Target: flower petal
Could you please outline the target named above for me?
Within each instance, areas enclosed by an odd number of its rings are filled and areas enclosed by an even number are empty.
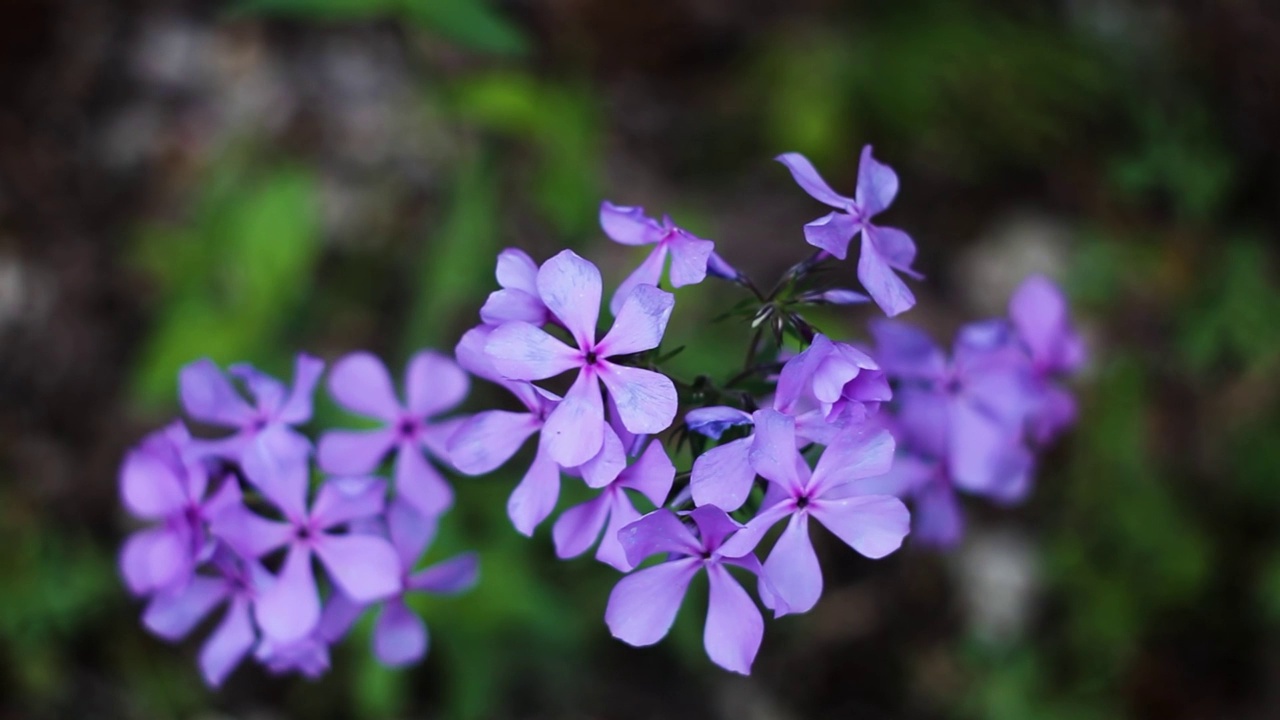
[[[731,512],[741,507],[749,495],[756,472],[750,461],[750,451],[754,438],[748,436],[714,448],[700,455],[693,464],[690,483],[694,501],[698,506],[714,505]]]
[[[301,352],[296,358],[293,387],[278,413],[278,420],[293,425],[304,423],[311,418],[313,410],[313,399],[315,388],[324,369],[324,362],[318,358]]]
[[[420,512],[429,516],[439,516],[452,507],[454,500],[454,493],[447,481],[441,474],[426,458],[421,447],[411,442],[403,442],[397,452],[394,469],[396,494],[410,503]]]
[[[127,508],[136,516],[146,519],[159,519],[182,511],[188,500],[185,471],[176,455],[167,456],[145,445],[127,452],[120,470],[119,478],[121,497]]]
[[[831,444],[826,447],[813,472],[811,487],[815,492],[821,494],[827,490],[868,478],[873,478],[889,472],[894,459],[895,441],[888,431],[877,427],[865,425],[857,428],[849,428],[840,433]]]
[[[544,447],[540,446],[531,465],[521,481],[513,491],[507,503],[508,515],[517,531],[526,536],[531,536],[535,528],[554,510],[558,497],[560,486],[560,468],[549,456]]]
[[[726,538],[745,528],[728,516],[726,512],[720,508],[712,505],[706,505],[695,509],[688,514],[698,529],[698,533],[703,551],[713,553],[718,551],[724,543]]]
[[[679,288],[703,282],[707,274],[707,265],[714,248],[714,242],[698,238],[683,230],[677,230],[674,237],[669,243],[671,258],[670,279],[672,287]]]
[[[217,688],[243,659],[247,655],[255,640],[255,634],[251,620],[247,601],[242,599],[234,599],[230,605],[222,621],[204,644],[199,655],[199,663],[204,680],[210,687]]]
[[[340,475],[363,474],[375,471],[387,453],[394,447],[398,431],[394,425],[367,430],[329,430],[321,436],[317,451],[317,462],[325,472]]]
[[[713,406],[690,410],[685,417],[685,423],[690,431],[697,432],[718,441],[729,427],[752,424],[753,420],[750,414],[738,409],[724,406]]]
[[[827,185],[810,161],[799,153],[792,152],[776,156],[777,161],[785,165],[791,172],[795,180],[805,192],[815,199],[832,207],[843,208],[851,203],[852,199],[838,194]]]
[[[290,548],[278,577],[272,585],[260,594],[254,606],[254,612],[258,625],[266,636],[279,643],[288,643],[303,639],[316,625],[320,616],[320,599],[311,566],[311,552],[305,545],[294,544]]]
[[[420,617],[407,607],[403,601],[397,598],[386,602],[376,622],[373,639],[374,653],[380,663],[388,667],[399,667],[417,662],[426,654],[428,646],[428,634],[426,626]]]
[[[193,567],[192,549],[186,534],[166,526],[162,526],[139,531],[129,536],[122,548],[119,561],[121,573],[131,591],[138,595],[147,594],[180,585],[189,577]]]
[[[874,240],[876,228],[867,225],[863,232],[863,237],[857,272],[858,278],[870,295],[889,317],[895,316],[911,308],[916,302],[913,293],[895,273],[889,261],[876,246]]]
[[[599,213],[599,221],[606,236],[618,243],[626,245],[636,245],[651,244],[660,240],[665,230],[657,222],[645,215],[642,207],[619,206],[605,200],[601,205]]]
[[[658,347],[665,332],[674,304],[674,295],[649,284],[636,285],[622,305],[612,328],[596,347],[597,356],[604,358],[640,352]]]
[[[448,444],[448,452],[455,467],[460,471],[469,475],[479,475],[488,473],[506,463],[541,425],[541,421],[530,413],[519,413],[500,410],[494,410],[479,413],[465,421],[452,436]]]
[[[645,449],[639,458],[621,473],[617,481],[619,487],[629,488],[641,493],[656,506],[663,505],[673,485],[676,469],[661,441],[653,440]]]
[[[553,526],[553,536],[557,557],[564,559],[575,557],[585,552],[596,543],[606,523],[611,505],[611,491],[606,491],[588,502],[569,508],[562,513]]]
[[[849,244],[857,232],[863,228],[857,220],[842,212],[834,212],[808,223],[804,227],[804,233],[807,244],[826,251],[840,260],[847,258]]]
[[[640,519],[641,516],[625,493],[618,488],[607,493],[611,496],[608,520],[595,555],[597,560],[609,565],[622,572],[629,572],[634,566],[627,558],[625,549],[618,537],[622,528]]]
[[[721,564],[712,564],[707,567],[710,591],[707,616],[704,631],[704,646],[710,659],[718,665],[733,672],[748,675],[763,638],[763,619],[754,602],[746,592]]]
[[[754,415],[756,431],[749,455],[751,465],[760,475],[787,489],[798,487],[803,483],[797,469],[798,452],[796,448],[795,423],[791,417],[770,409],[758,410]]]
[[[211,360],[205,358],[190,363],[182,368],[179,375],[180,394],[184,409],[189,416],[203,422],[226,427],[241,427],[251,422],[255,414],[254,409],[240,396],[227,377]]]
[[[807,513],[802,512],[793,514],[763,566],[763,570],[785,605],[776,610],[776,617],[791,613],[804,613],[813,608],[822,594],[823,582],[820,565],[809,536]]]
[[[517,380],[537,380],[550,378],[582,365],[581,353],[569,347],[559,340],[539,328],[524,322],[510,322],[495,328],[489,335],[485,345],[485,352],[495,369],[505,378]]]
[[[663,507],[620,529],[618,536],[632,567],[638,565],[647,557],[655,553],[664,552],[688,555],[700,555],[703,550],[703,545],[686,525],[671,511]]]
[[[504,288],[522,291],[532,295],[537,295],[537,279],[538,267],[535,261],[523,250],[516,248],[507,248],[498,253],[495,273],[495,277],[499,285]]]
[[[855,201],[865,217],[869,218],[887,208],[896,196],[899,188],[899,181],[895,172],[888,166],[875,160],[872,156],[872,145],[865,145],[862,151],[859,166]]]
[[[594,344],[602,291],[601,277],[597,267],[570,250],[565,250],[545,262],[539,270],[537,281],[539,295],[548,308],[564,325],[582,349]]]
[[[401,407],[385,364],[371,353],[357,351],[342,358],[334,364],[328,379],[330,393],[340,406],[355,413],[392,422],[398,421]]]
[[[718,550],[719,555],[728,558],[737,558],[745,556],[753,551],[768,531],[781,520],[795,512],[796,507],[794,502],[786,498],[779,501],[770,502],[770,498],[766,494],[766,503],[743,527],[728,538]]]
[[[221,510],[211,518],[210,531],[240,556],[249,559],[255,559],[286,544],[295,532],[290,524],[266,519],[250,511],[244,505],[236,503]]]
[[[382,513],[385,505],[386,483],[380,479],[366,476],[362,477],[333,477],[328,479],[321,485],[311,508],[310,517],[315,527],[325,529],[359,519],[371,517]]]
[[[411,589],[438,594],[455,594],[470,590],[479,579],[479,563],[477,553],[469,552],[428,567],[414,574],[408,579],[406,586]]]
[[[618,286],[610,300],[610,312],[617,316],[635,289],[642,286],[657,286],[660,282],[668,253],[668,249],[665,244],[659,244],[653,248],[645,258]]]
[[[167,640],[176,641],[184,637],[221,602],[228,598],[228,583],[222,578],[197,576],[180,589],[173,592],[163,592],[154,596],[148,604],[143,616],[143,623],[151,632]]]
[[[913,263],[917,253],[917,249],[913,240],[906,232],[896,228],[888,227],[867,225],[867,231],[871,233],[872,239],[880,255],[893,269],[917,280],[923,279],[923,275],[911,269]]]
[[[368,603],[393,595],[401,589],[401,576],[399,558],[390,544],[381,538],[369,535],[334,535],[326,534],[314,541],[314,549],[330,576],[346,595],[358,603]]]
[[[599,452],[592,458],[577,468],[585,483],[592,488],[602,488],[612,483],[627,466],[626,452],[618,435],[607,423],[603,430],[603,441]]]
[[[964,533],[964,521],[957,494],[952,488],[944,483],[932,483],[915,493],[915,502],[912,513],[912,525],[911,534],[913,541],[936,547],[949,548],[958,544]]]
[[[453,359],[435,351],[427,350],[416,353],[409,361],[406,372],[407,408],[418,417],[432,417],[454,408],[466,397],[469,389],[469,378]]]
[[[867,557],[877,559],[885,556],[898,549],[910,529],[910,516],[905,506],[899,499],[889,496],[857,496],[838,500],[820,499],[811,502],[810,511],[817,520],[852,548]]]
[[[481,320],[488,325],[500,325],[508,322],[519,321],[538,326],[545,324],[548,320],[548,311],[540,298],[535,294],[515,289],[503,289],[490,293],[480,310]]]
[[[407,501],[397,497],[388,504],[386,515],[387,536],[399,556],[402,571],[413,567],[434,538],[438,527],[438,518],[423,514]]]
[[[583,464],[595,456],[603,446],[605,424],[602,394],[594,372],[586,367],[579,375],[563,399],[547,417],[542,430],[542,439],[550,457],[562,466],[575,467]]]
[[[670,630],[690,582],[700,567],[700,560],[693,558],[685,558],[638,570],[621,579],[611,592],[605,615],[605,621],[613,636],[634,646],[652,645],[662,639]]]
[[[874,356],[879,365],[892,377],[919,380],[938,380],[943,378],[946,372],[946,359],[942,351],[924,331],[903,321],[871,320],[869,328],[876,342]]]
[[[678,396],[674,385],[670,379],[659,373],[639,368],[623,366],[606,361],[599,363],[599,374],[617,407],[620,421],[629,432],[640,434],[654,434],[667,429],[673,422],[678,406]]]

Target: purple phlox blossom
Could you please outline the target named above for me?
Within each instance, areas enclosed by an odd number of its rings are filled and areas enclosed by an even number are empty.
[[[577,467],[597,456],[605,442],[606,426],[603,398],[599,383],[603,382],[616,407],[621,424],[631,433],[653,434],[668,428],[674,418],[678,400],[672,380],[657,372],[617,364],[608,358],[642,352],[659,346],[674,304],[674,296],[651,285],[638,285],[623,304],[610,331],[597,343],[596,330],[602,287],[599,269],[567,249],[546,262],[539,270],[537,282],[540,297],[573,337],[573,348],[536,326],[520,321],[503,324],[492,331],[484,349],[498,371],[509,379],[531,381],[549,378],[576,369],[579,375],[556,408],[547,416],[541,435],[551,458],[564,467]]]
[[[616,242],[627,245],[656,245],[648,257],[619,285],[610,302],[610,311],[617,315],[632,291],[639,285],[658,286],[669,254],[671,258],[670,283],[676,288],[703,282],[708,272],[708,265],[715,243],[697,237],[673,224],[669,217],[664,216],[660,222],[645,215],[643,208],[618,206],[604,200],[599,215],[601,225],[606,235]],[[721,259],[714,269],[722,271],[721,264],[728,266]]]
[[[274,582],[269,573],[256,561],[240,559],[224,547],[214,551],[210,564],[218,575],[198,574],[182,587],[159,593],[152,598],[144,613],[143,622],[150,631],[169,641],[177,641],[185,637],[218,606],[224,603],[228,606],[223,618],[204,643],[199,655],[199,664],[206,684],[217,688],[250,651],[258,637],[251,615],[251,608],[262,591]]]
[[[895,393],[897,437],[916,453],[946,461],[948,475],[958,489],[1007,502],[1019,500],[1028,488],[1032,459],[1023,442],[1022,428],[1036,398],[1025,354],[1014,343],[1007,324],[999,320],[969,324],[959,331],[950,361],[923,331],[903,323],[886,321],[872,322],[871,331],[876,340],[876,358],[889,375],[902,383]]]
[[[1031,359],[1033,378],[1038,390],[1039,400],[1029,419],[1029,432],[1038,444],[1045,444],[1074,422],[1077,414],[1075,399],[1067,390],[1054,382],[1057,377],[1077,372],[1085,363],[1085,348],[1081,338],[1072,325],[1067,300],[1059,288],[1045,276],[1034,275],[1025,279],[1010,298],[1009,317]]]
[[[298,456],[311,452],[311,442],[292,428],[311,419],[314,389],[324,368],[324,362],[306,354],[299,354],[295,361],[294,384],[291,388],[247,364],[232,364],[225,375],[210,359],[197,360],[183,367],[179,374],[180,395],[185,412],[197,421],[236,430],[232,436],[209,441],[195,441],[205,454],[220,456],[232,461],[243,462],[247,451],[255,449],[256,440],[273,436],[274,452]],[[252,405],[240,393],[226,375],[240,380],[253,400]]]
[[[838,194],[828,186],[808,159],[798,153],[786,153],[775,158],[789,169],[799,186],[813,198],[838,210],[805,225],[804,230],[807,242],[843,260],[847,255],[849,242],[859,233],[863,234],[857,273],[859,280],[879,306],[891,317],[905,311],[915,304],[914,294],[895,273],[901,273],[918,280],[922,277],[910,267],[916,255],[916,247],[908,234],[901,230],[873,224],[870,219],[888,207],[898,192],[899,182],[895,171],[872,158],[872,148],[869,144],[862,149],[855,196],[851,198]]]
[[[726,554],[724,541],[742,528],[720,509],[713,506],[703,506],[692,511],[689,516],[697,527],[697,535],[670,510],[660,509],[622,528],[618,535],[632,567],[654,553],[668,553],[667,560],[660,564],[634,571],[619,581],[610,594],[605,617],[606,623],[614,636],[634,646],[648,646],[660,641],[670,629],[691,581],[700,570],[706,569],[710,585],[709,603],[704,631],[704,646],[711,660],[725,669],[747,675],[763,638],[763,618],[755,603],[741,585],[729,573],[725,565],[736,565],[759,575],[760,563],[749,551],[741,556]]]
[[[897,550],[909,529],[909,513],[900,500],[890,495],[864,493],[861,482],[887,473],[893,460],[894,442],[890,433],[877,427],[845,428],[825,450],[812,471],[796,447],[795,419],[774,410],[767,409],[755,412],[756,439],[751,451],[751,464],[770,484],[760,511],[724,548],[725,553],[737,555],[752,550],[767,530],[784,518],[791,518],[762,567],[765,575],[783,602],[774,609],[777,615],[811,610],[821,596],[823,583],[820,565],[809,536],[808,519],[812,517],[860,554],[877,559]]]
[[[427,593],[439,595],[453,595],[471,590],[478,578],[479,566],[477,555],[471,552],[462,554],[419,570],[413,569],[434,538],[437,530],[437,518],[425,516],[404,501],[391,502],[385,517],[385,528],[361,527],[360,531],[385,532],[399,559],[402,591],[382,601],[375,624],[372,642],[375,656],[386,667],[399,667],[419,661],[426,655],[429,645],[428,629],[422,619],[408,607],[404,598],[411,593]],[[341,637],[366,607],[337,592],[326,608],[320,624],[322,639]]]
[[[501,289],[491,293],[480,311],[481,320],[488,325],[497,325],[512,321],[521,321],[540,326],[551,321],[551,316],[538,293],[537,284],[538,266],[528,254],[516,248],[507,248],[499,253],[495,275]]]
[[[833,341],[819,333],[807,349],[786,361],[778,379],[774,409],[799,418],[809,411],[817,410],[820,418],[829,424],[840,426],[865,420],[868,414],[877,410],[879,405],[892,397],[887,376],[871,356],[847,343]]]
[[[190,579],[198,563],[208,558],[214,546],[205,529],[206,521],[221,509],[240,501],[239,487],[233,479],[223,482],[215,492],[207,494],[210,471],[203,461],[192,457],[190,436],[180,421],[148,435],[138,446],[127,453],[120,468],[120,490],[122,502],[139,519],[158,521],[156,526],[135,532],[126,541],[120,554],[120,569],[130,591],[142,595],[182,586]]]
[[[353,412],[380,420],[385,424],[372,430],[335,430],[325,433],[319,442],[318,463],[326,472],[339,475],[359,475],[373,472],[386,454],[395,451],[394,474],[396,492],[425,514],[439,515],[453,505],[453,492],[445,478],[427,459],[426,454],[448,464],[447,440],[458,427],[457,419],[438,421],[436,417],[456,407],[465,397],[469,388],[469,377],[452,359],[433,351],[422,351],[411,357],[405,372],[406,402],[400,402],[384,364],[371,354],[361,352],[348,355],[334,364],[328,382],[330,392],[340,405]]]
[[[650,442],[634,463],[627,467],[594,499],[565,510],[557,520],[553,528],[553,537],[558,557],[565,559],[577,556],[585,552],[600,538],[596,558],[624,572],[633,568],[617,535],[620,529],[641,517],[625,490],[634,490],[647,498],[654,506],[661,507],[670,492],[676,471],[661,442],[655,440]]]
[[[309,469],[303,461],[280,465],[277,476],[258,483],[265,498],[282,513],[284,521],[271,520],[251,512],[242,504],[224,509],[213,518],[211,531],[242,557],[255,559],[284,546],[288,550],[275,582],[259,596],[254,606],[256,622],[266,636],[282,646],[304,638],[314,629],[320,617],[321,604],[311,560],[314,552],[337,588],[358,602],[370,602],[390,596],[400,589],[399,563],[394,549],[384,538],[334,531],[351,522],[380,514],[384,508],[385,482],[374,478],[360,477],[330,478],[321,485],[309,509],[306,504]]]

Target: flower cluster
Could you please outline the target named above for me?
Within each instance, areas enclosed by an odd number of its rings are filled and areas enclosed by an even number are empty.
[[[580,482],[595,493],[590,501],[561,510],[550,528],[556,556],[567,560],[587,553],[624,574],[610,596],[604,620],[612,635],[634,646],[655,644],[668,633],[693,577],[705,570],[710,588],[703,639],[709,659],[727,670],[747,674],[763,641],[765,607],[775,618],[810,611],[823,595],[823,572],[812,534],[824,531],[868,559],[894,553],[912,529],[925,544],[952,545],[963,534],[956,490],[1011,504],[1026,496],[1037,453],[1075,420],[1074,400],[1059,381],[1081,367],[1084,354],[1061,292],[1045,278],[1029,278],[1011,300],[1009,317],[965,326],[949,359],[921,330],[895,320],[873,320],[869,345],[828,336],[805,316],[815,306],[873,303],[890,318],[912,308],[915,246],[908,233],[872,222],[895,199],[899,178],[865,148],[853,198],[832,191],[805,157],[790,152],[778,158],[807,194],[836,210],[803,226],[813,254],[789,268],[767,293],[718,254],[713,243],[638,208],[602,203],[599,220],[604,234],[617,243],[653,249],[607,299],[599,268],[568,249],[540,263],[522,251],[508,248],[497,257],[497,285],[480,310],[481,324],[462,335],[452,360],[425,350],[408,365],[405,403],[399,402],[383,364],[365,353],[341,359],[329,375],[329,389],[339,404],[383,423],[374,430],[332,430],[321,437],[315,457],[326,478],[310,496],[312,446],[295,428],[307,420],[320,362],[301,357],[293,391],[245,366],[230,368],[256,402],[252,407],[210,362],[195,363],[182,373],[182,399],[192,419],[236,429],[225,439],[192,439],[179,423],[150,437],[124,461],[124,499],[134,514],[163,523],[128,540],[122,562],[131,589],[151,598],[143,622],[162,637],[180,637],[221,601],[231,608],[201,655],[206,677],[215,685],[249,649],[271,670],[315,674],[326,667],[325,648],[344,633],[361,608],[381,603],[374,650],[385,663],[411,662],[425,652],[425,628],[400,599],[408,591],[455,592],[475,581],[475,559],[467,556],[414,572],[437,520],[454,502],[449,486],[432,461],[469,475],[487,475],[529,448],[506,506],[513,528],[528,537],[557,511],[562,481]],[[674,379],[663,366],[676,352],[661,349],[675,304],[673,291],[710,277],[733,283],[749,295],[724,315],[749,327],[744,365],[721,376]],[[435,419],[455,407],[467,392],[468,374],[504,388],[516,404],[449,420]],[[861,238],[855,274],[865,292],[823,285],[818,269],[848,257],[851,240]],[[311,562],[314,554],[332,589],[322,604]],[[391,457],[394,498],[374,472]]]
[[[209,360],[195,361],[180,372],[180,395],[188,417],[203,425],[231,429],[233,433],[212,439],[193,437],[181,419],[150,435],[126,455],[119,474],[122,499],[133,515],[156,524],[127,538],[120,557],[121,571],[131,592],[148,598],[143,624],[161,638],[178,641],[222,605],[227,609],[200,652],[199,663],[206,682],[216,687],[250,654],[274,673],[296,672],[314,678],[329,668],[328,647],[339,640],[366,609],[379,606],[373,641],[376,658],[390,666],[415,662],[427,652],[426,624],[403,602],[407,592],[456,593],[468,589],[477,580],[478,564],[474,554],[462,555],[418,571],[418,562],[433,538],[439,518],[452,504],[452,490],[427,456],[445,461],[444,447],[456,421],[434,419],[459,403],[467,392],[468,378],[449,358],[427,351],[412,358],[406,375],[407,401],[400,404],[383,364],[363,352],[340,359],[329,375],[328,388],[339,405],[386,423],[374,430],[333,430],[320,437],[318,452],[297,427],[311,420],[313,394],[324,369],[321,360],[299,355],[292,388],[247,365],[233,365],[225,374]],[[389,500],[387,481],[372,474],[391,452],[394,456],[394,490]],[[318,561],[328,592],[324,601],[312,558]],[[313,483],[313,455],[325,477]]]

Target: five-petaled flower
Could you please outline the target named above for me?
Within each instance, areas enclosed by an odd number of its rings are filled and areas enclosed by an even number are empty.
[[[658,286],[668,255],[671,259],[670,280],[673,287],[678,288],[699,283],[706,277],[714,246],[712,241],[701,239],[674,225],[668,216],[664,216],[660,222],[644,214],[643,208],[618,206],[606,201],[601,204],[599,216],[601,225],[606,235],[616,242],[627,245],[654,245],[655,247],[642,263],[619,285],[610,302],[610,310],[616,315],[635,287],[644,284]]]

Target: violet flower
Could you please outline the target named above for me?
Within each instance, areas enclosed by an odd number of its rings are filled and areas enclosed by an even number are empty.
[[[669,217],[664,216],[661,223],[645,215],[642,207],[621,207],[604,200],[599,211],[600,223],[606,235],[616,242],[627,245],[656,245],[648,257],[619,285],[610,302],[610,311],[616,316],[632,290],[640,284],[658,286],[669,254],[671,258],[670,280],[673,287],[677,288],[702,282],[708,273],[708,265],[715,243],[697,237],[673,224]]]
[[[653,505],[661,507],[671,489],[676,471],[661,442],[651,441],[636,461],[625,469],[594,499],[565,510],[557,520],[553,528],[553,537],[558,558],[565,559],[575,557],[585,552],[600,539],[595,558],[624,572],[633,568],[617,535],[620,529],[641,517],[625,491],[634,490],[647,498]]]
[[[234,480],[224,482],[216,492],[207,495],[209,472],[203,461],[189,457],[191,438],[181,422],[174,423],[147,436],[138,446],[127,453],[120,469],[120,490],[123,503],[137,518],[161,522],[157,526],[135,532],[126,541],[120,554],[120,569],[130,591],[141,595],[181,586],[191,578],[197,564],[213,550],[205,529],[206,521],[221,509],[240,501],[239,489]]]
[[[873,358],[849,344],[833,341],[818,333],[809,347],[786,362],[778,378],[774,409],[798,417],[808,410],[817,409],[822,420],[833,425],[861,422],[869,412],[878,409],[880,403],[889,400],[892,396],[887,378]]]
[[[760,563],[749,551],[740,557],[726,553],[725,540],[742,527],[714,505],[694,509],[690,515],[698,530],[697,536],[670,510],[660,509],[623,528],[618,535],[629,562],[633,567],[654,553],[668,553],[668,559],[660,564],[634,571],[619,581],[610,594],[605,617],[606,623],[614,636],[634,646],[652,645],[661,640],[670,629],[691,581],[704,568],[711,584],[704,635],[704,646],[711,660],[725,669],[747,675],[763,638],[763,618],[745,589],[727,572],[726,565],[735,565],[760,574]]]
[[[312,414],[312,395],[324,366],[322,360],[300,353],[295,360],[294,386],[290,388],[247,364],[236,364],[228,367],[228,373],[243,382],[253,400],[252,404],[246,401],[223,373],[208,359],[197,360],[182,368],[179,378],[181,400],[186,413],[196,420],[216,426],[235,429],[234,435],[212,441],[198,441],[198,446],[209,454],[218,455],[237,462],[244,462],[246,451],[255,446],[255,441],[267,435],[278,435],[273,451],[299,457],[310,452],[311,443],[292,428],[309,420]]]
[[[1066,389],[1054,383],[1055,377],[1074,373],[1084,365],[1085,349],[1082,339],[1072,326],[1066,298],[1055,284],[1045,276],[1033,275],[1022,282],[1009,301],[1009,317],[1031,359],[1032,376],[1037,390],[1038,401],[1029,418],[1030,435],[1040,445],[1046,444],[1074,422],[1077,414],[1075,399]]]
[[[849,242],[859,233],[863,234],[857,273],[860,281],[877,304],[891,317],[905,311],[915,304],[914,295],[894,271],[919,279],[920,275],[910,268],[917,252],[914,243],[905,231],[874,225],[870,219],[890,205],[898,191],[899,181],[894,170],[872,158],[872,147],[868,144],[862,150],[855,196],[851,198],[838,194],[823,180],[809,160],[799,153],[786,153],[775,158],[789,169],[799,186],[813,198],[838,210],[804,226],[806,242],[843,260],[847,255]]]
[[[370,430],[335,430],[325,433],[318,445],[318,463],[326,472],[338,475],[359,475],[373,472],[387,453],[395,451],[394,472],[396,492],[425,514],[440,515],[453,505],[453,492],[445,478],[427,459],[425,453],[443,462],[448,462],[447,440],[457,427],[457,420],[435,421],[436,417],[456,407],[465,397],[469,388],[469,378],[450,358],[433,351],[421,351],[410,359],[405,373],[406,401],[403,405],[397,397],[385,365],[373,355],[361,352],[348,355],[334,364],[328,383],[330,392],[340,405],[353,412],[383,421],[384,426]]]
[[[755,413],[756,441],[751,452],[751,464],[771,485],[760,512],[723,548],[726,553],[741,554],[752,550],[767,530],[784,518],[791,519],[764,564],[764,573],[784,602],[775,609],[777,615],[811,610],[821,596],[823,582],[820,566],[809,536],[808,521],[810,515],[857,552],[875,560],[899,548],[909,529],[909,512],[899,499],[888,495],[864,493],[858,482],[887,473],[893,460],[894,442],[889,432],[876,428],[847,428],[826,448],[812,471],[796,447],[795,419],[768,408]]]
[[[504,324],[493,330],[486,344],[486,352],[499,372],[512,380],[542,380],[576,369],[580,372],[560,404],[548,415],[541,435],[551,458],[567,468],[584,464],[598,454],[605,441],[604,403],[598,381],[603,382],[616,406],[621,422],[630,433],[654,434],[668,428],[676,412],[677,394],[671,380],[657,372],[613,363],[608,358],[651,350],[659,345],[673,306],[673,295],[650,285],[638,285],[619,311],[613,327],[603,339],[595,341],[602,286],[598,268],[567,249],[546,262],[539,270],[537,282],[540,297],[573,337],[576,347],[571,347],[534,325],[518,321]]]
[[[265,496],[284,516],[284,522],[269,520],[238,504],[223,510],[212,521],[211,532],[244,558],[255,559],[283,546],[288,551],[276,581],[258,597],[254,607],[256,620],[263,633],[276,642],[285,644],[304,638],[320,620],[321,603],[311,564],[312,553],[317,556],[332,580],[345,594],[359,602],[372,602],[392,595],[400,589],[399,565],[395,550],[383,539],[369,535],[337,534],[334,530],[353,521],[373,516],[383,512],[385,488],[383,481],[371,478],[331,478],[321,486],[311,506],[307,507],[308,466],[300,461],[281,465],[278,476],[257,483]]]
[[[512,321],[521,321],[540,326],[550,321],[551,316],[539,296],[536,283],[538,266],[528,254],[516,248],[507,248],[499,253],[497,261],[496,278],[502,289],[492,292],[480,310],[480,315],[484,324],[497,325]]]

